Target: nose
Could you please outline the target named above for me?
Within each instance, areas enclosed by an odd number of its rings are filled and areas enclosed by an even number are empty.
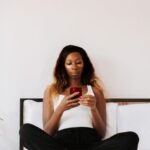
[[[72,65],[72,69],[77,69],[77,66],[74,62]]]

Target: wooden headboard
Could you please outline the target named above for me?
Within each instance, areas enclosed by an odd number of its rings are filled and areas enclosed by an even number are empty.
[[[125,105],[139,103],[146,103],[150,102],[150,98],[107,98],[106,101],[108,103],[118,103],[118,105]],[[41,102],[44,100],[41,98],[20,98],[20,128],[23,124],[23,105],[26,100],[31,100],[39,102]],[[23,150],[23,145],[20,139],[20,150]]]

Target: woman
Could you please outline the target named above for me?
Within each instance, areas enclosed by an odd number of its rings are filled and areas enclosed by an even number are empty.
[[[105,101],[102,89],[95,74],[93,66],[85,50],[77,46],[72,45],[68,45],[62,49],[57,61],[54,71],[54,81],[51,85],[47,87],[44,93],[43,104],[43,123],[44,131],[30,124],[26,124],[22,127],[20,131],[20,135],[25,147],[26,147],[30,150],[94,150],[137,150],[138,141],[139,141],[137,134],[133,132],[129,132],[119,133],[106,140],[101,140],[105,136],[106,128],[106,110]],[[69,93],[73,89],[80,89],[80,92]],[[82,91],[82,96],[80,95]]]

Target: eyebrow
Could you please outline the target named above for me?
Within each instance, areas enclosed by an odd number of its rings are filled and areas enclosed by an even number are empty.
[[[78,58],[74,60],[77,61],[79,60],[82,61],[82,59],[81,58]],[[66,59],[66,61],[73,61],[70,59]]]

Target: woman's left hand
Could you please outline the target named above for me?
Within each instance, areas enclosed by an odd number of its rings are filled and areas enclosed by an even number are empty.
[[[91,95],[84,95],[79,98],[80,101],[78,102],[82,105],[88,106],[92,109],[95,109],[96,107],[96,100],[95,96]]]

